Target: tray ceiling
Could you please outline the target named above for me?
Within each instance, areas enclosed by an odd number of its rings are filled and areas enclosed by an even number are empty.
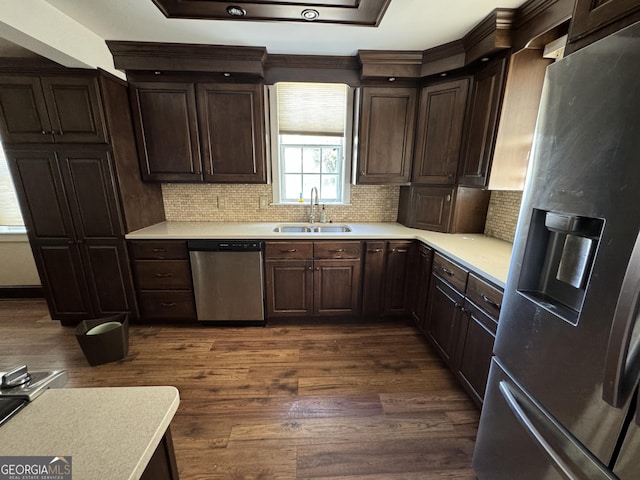
[[[273,1],[269,0],[240,1],[206,0],[152,0],[167,18],[179,18],[245,21],[266,21],[307,22],[369,26],[378,26],[391,0],[321,0],[305,2],[286,0]]]

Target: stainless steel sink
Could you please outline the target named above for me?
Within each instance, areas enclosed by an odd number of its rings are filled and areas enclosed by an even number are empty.
[[[319,226],[313,227],[313,231],[318,232],[328,232],[332,233],[341,232],[351,232],[351,228],[349,226],[345,225],[322,225],[324,226]]]
[[[292,233],[311,232],[312,230],[311,228],[306,226],[292,225],[279,225],[274,228],[273,232],[285,232]]]
[[[319,233],[340,233],[351,232],[351,228],[347,225],[336,225],[328,224],[315,226],[297,225],[286,225],[276,225],[273,231],[275,232],[288,233],[310,233],[314,232]]]

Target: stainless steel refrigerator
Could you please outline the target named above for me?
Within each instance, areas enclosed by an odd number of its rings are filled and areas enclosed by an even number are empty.
[[[636,24],[562,59],[548,68],[512,257],[473,462],[479,480],[640,479],[640,412],[637,389],[640,369],[640,324],[639,317],[640,279],[640,24]]]

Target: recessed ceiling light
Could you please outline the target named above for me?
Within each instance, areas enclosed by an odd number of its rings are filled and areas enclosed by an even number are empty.
[[[316,20],[319,16],[319,12],[317,10],[313,9],[304,9],[301,14],[302,18],[308,21],[312,21]]]
[[[229,5],[226,10],[229,15],[233,17],[242,17],[246,15],[246,10],[241,7],[233,5]]]

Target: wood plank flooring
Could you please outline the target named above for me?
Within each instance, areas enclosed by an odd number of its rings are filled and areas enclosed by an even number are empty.
[[[475,478],[470,463],[480,414],[441,361],[411,324],[403,320],[348,324],[272,324],[267,327],[221,328],[194,326],[131,326],[129,355],[123,361],[89,368],[71,329],[50,320],[45,303],[39,300],[0,300],[0,371],[24,362],[32,369],[66,369],[70,375],[67,387],[174,385],[180,390],[181,404],[171,426],[181,479],[284,480],[294,479],[337,480],[469,480]]]

